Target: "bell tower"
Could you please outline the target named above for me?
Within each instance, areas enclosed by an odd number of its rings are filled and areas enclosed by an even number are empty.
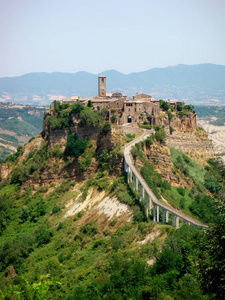
[[[106,97],[106,76],[102,75],[101,74],[98,78],[98,96],[101,97]]]

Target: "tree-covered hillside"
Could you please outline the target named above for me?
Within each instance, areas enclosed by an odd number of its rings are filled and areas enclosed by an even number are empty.
[[[27,141],[33,137],[37,136],[42,130],[44,111],[47,109],[43,107],[27,106],[20,106],[1,104],[0,107],[0,159],[2,160],[11,154],[16,151],[19,146],[23,146]]]
[[[199,118],[202,118],[210,120],[210,124],[218,126],[224,126],[225,122],[225,107],[223,106],[202,106],[199,105],[195,106],[195,109]],[[212,119],[213,117],[217,118],[213,120]]]
[[[5,161],[1,167],[8,170],[8,176],[1,174],[0,197],[1,216],[0,221],[0,299],[138,299],[224,299],[225,293],[224,274],[224,242],[225,228],[224,219],[225,211],[224,196],[225,186],[224,167],[219,160],[210,160],[203,169],[194,159],[177,150],[166,148],[166,136],[163,128],[155,127],[156,133],[144,142],[136,145],[132,152],[137,167],[156,195],[171,205],[209,224],[209,229],[205,230],[180,223],[181,228],[176,229],[171,226],[153,222],[152,215],[146,218],[145,203],[139,202],[139,195],[134,193],[131,186],[127,184],[126,175],[122,170],[123,145],[135,138],[138,133],[124,134],[121,128],[110,124],[97,112],[93,115],[82,109],[83,113],[83,128],[93,122],[99,130],[97,139],[80,139],[72,132],[68,133],[66,145],[58,145],[51,147],[42,137],[38,137]],[[171,159],[172,170],[180,180],[181,186],[175,186],[164,179],[156,169],[157,165],[149,162],[147,155],[152,148],[157,149],[158,153],[167,153]],[[67,128],[66,117],[70,112],[67,107],[58,107],[58,122],[54,117],[47,121],[48,130],[57,132],[57,126]]]

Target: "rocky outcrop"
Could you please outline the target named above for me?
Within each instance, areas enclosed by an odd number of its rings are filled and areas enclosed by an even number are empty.
[[[205,133],[198,130],[196,132],[191,134],[187,133],[181,133],[177,131],[173,132],[173,134],[167,136],[167,145],[178,149],[182,151],[196,160],[202,165],[204,166],[209,158],[212,158],[214,155],[212,144],[208,139],[207,135],[203,134]]]
[[[45,139],[48,143],[48,147],[53,148],[57,145],[59,145],[62,152],[64,152],[66,147],[68,134],[68,130],[58,130],[54,131],[45,136]]]
[[[170,126],[172,126],[174,130],[175,130],[182,133],[193,133],[195,132],[197,127],[197,123],[196,114],[188,111],[186,115],[181,115],[178,113],[174,113],[172,118],[170,121],[168,116],[165,112],[161,112],[160,116],[159,117],[159,123],[160,125],[165,127],[166,132],[169,133],[170,129]]]
[[[149,147],[145,147],[145,153],[147,158],[149,162],[154,164],[156,168],[156,171],[162,176],[163,180],[167,180],[167,181],[171,182],[172,185],[177,186],[183,185],[184,186],[189,185],[189,183],[185,177],[179,172],[174,173],[174,165],[171,161],[171,157],[170,150],[167,146],[159,145],[155,143]]]

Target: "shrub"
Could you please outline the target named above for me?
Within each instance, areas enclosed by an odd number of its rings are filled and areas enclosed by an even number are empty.
[[[185,111],[179,111],[179,113],[177,114],[182,115],[187,115],[187,112]]]
[[[160,127],[159,129],[156,127],[157,128],[155,135],[156,140],[162,144],[165,143],[166,139],[166,136],[165,129]]]
[[[45,120],[45,123],[48,128],[49,131],[52,131],[67,128],[65,127],[69,127],[69,120],[68,116],[64,117],[57,117],[53,115],[51,116],[47,116]]]
[[[106,121],[103,125],[101,129],[101,130],[100,134],[105,135],[110,131],[111,127],[111,126],[110,122]]]
[[[168,116],[168,117],[170,121],[173,117],[173,114],[169,111],[166,112],[166,113]]]
[[[81,226],[80,231],[85,234],[90,235],[94,235],[98,233],[98,230],[97,225],[90,222],[87,223],[83,226]]]
[[[84,126],[93,127],[97,127],[99,125],[100,121],[98,113],[94,111],[90,110],[82,110],[80,114],[80,121],[79,126],[86,127]]]
[[[99,113],[100,116],[105,119],[108,118],[109,114],[109,112],[106,108],[102,108],[102,109]]]
[[[170,133],[171,136],[172,134],[175,130],[172,126],[171,126],[169,127]]]
[[[165,111],[169,111],[167,110],[171,107],[166,103],[168,102],[163,101],[165,100],[160,99],[160,108]]]
[[[153,141],[152,137],[149,137],[145,140],[146,146],[150,147],[153,143]]]
[[[37,229],[35,233],[37,245],[40,246],[46,244],[48,244],[50,242],[52,235],[52,233],[47,229],[43,227],[39,227],[41,228]]]
[[[183,109],[183,105],[180,101],[177,105],[177,111],[181,112]]]
[[[218,191],[222,189],[222,185],[212,176],[209,176],[211,177],[205,179],[204,186],[212,193],[218,193]]]
[[[76,102],[76,103],[71,106],[71,113],[73,114],[77,114],[84,110],[84,104],[83,104],[79,101]],[[89,102],[88,103],[89,105]]]
[[[57,227],[57,231],[58,231],[63,228],[63,223],[60,222]]]
[[[180,195],[183,196],[185,195],[185,189],[181,187],[177,187],[177,190]]]
[[[54,206],[52,210],[52,212],[53,214],[57,213],[62,209],[58,206]]]
[[[88,100],[88,105],[86,106],[90,107],[93,107],[92,101],[90,100]]]
[[[193,105],[185,105],[183,108],[183,109],[188,110],[189,110],[193,111],[194,107]]]
[[[112,115],[111,118],[111,122],[114,123],[115,123],[117,116],[116,115]]]
[[[78,139],[75,133],[68,135],[66,148],[65,151],[65,155],[68,156],[74,156],[78,158],[86,149],[88,144],[88,141],[85,139]]]

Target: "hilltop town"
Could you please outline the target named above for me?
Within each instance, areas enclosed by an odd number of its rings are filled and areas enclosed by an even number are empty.
[[[120,92],[111,93],[107,93],[106,86],[106,76],[102,75],[98,77],[98,96],[90,97],[85,97],[73,96],[70,98],[65,98],[59,102],[65,104],[73,104],[79,101],[86,106],[90,106],[91,104],[93,110],[99,111],[106,108],[109,112],[108,118],[114,123],[118,125],[122,125],[126,123],[130,123],[134,122],[139,123],[149,122],[151,125],[155,125],[159,124],[160,104],[160,100],[156,99],[149,95],[141,93],[137,93],[131,98],[129,98],[124,94]],[[184,101],[172,101],[168,100],[167,103],[172,109],[176,109],[179,104],[185,107]],[[54,107],[54,101],[50,107],[53,111]]]

